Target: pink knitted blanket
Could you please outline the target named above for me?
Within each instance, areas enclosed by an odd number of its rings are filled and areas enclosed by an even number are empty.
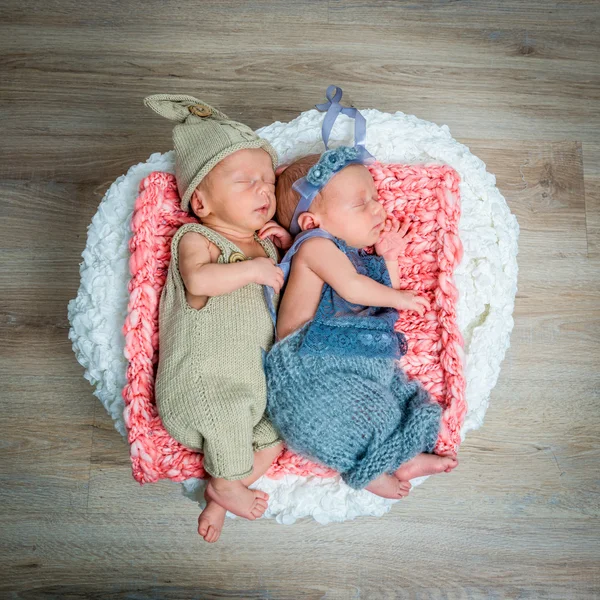
[[[460,208],[457,172],[446,166],[384,165],[377,163],[369,168],[378,188],[380,200],[388,212],[403,221],[407,216],[412,220],[410,241],[398,265],[403,288],[417,290],[431,299],[432,309],[428,318],[404,310],[400,315],[395,327],[406,335],[409,348],[401,363],[408,375],[419,379],[435,400],[443,406],[442,427],[435,451],[457,450],[460,443],[460,430],[466,411],[462,340],[456,319],[457,290],[452,282],[452,274],[462,255],[462,246],[458,234]],[[181,210],[174,175],[154,171],[142,181],[132,217],[132,228],[128,314],[123,329],[126,338],[125,353],[128,360],[127,383],[123,390],[125,405],[124,417],[127,428],[134,476],[140,483],[153,482],[163,478],[179,481],[192,477],[206,477],[202,464],[202,455],[186,448],[171,438],[162,425],[154,402],[154,379],[158,356],[158,307],[169,264],[171,238],[180,225],[197,220]],[[285,449],[265,475],[275,480],[286,474],[332,476],[335,472],[307,460]]]

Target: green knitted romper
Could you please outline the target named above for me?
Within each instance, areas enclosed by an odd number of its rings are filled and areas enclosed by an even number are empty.
[[[211,476],[231,480],[244,478],[253,472],[253,452],[276,445],[281,440],[264,413],[266,406],[266,383],[262,362],[262,349],[268,351],[273,343],[274,329],[261,285],[252,283],[227,294],[211,297],[202,309],[194,309],[186,300],[184,283],[179,271],[178,248],[182,235],[191,231],[199,233],[218,246],[221,252],[217,263],[237,262],[246,258],[238,247],[217,232],[199,224],[191,223],[182,226],[172,238],[171,259],[159,306],[159,361],[155,387],[156,402],[160,417],[168,433],[186,447],[200,451],[204,454],[204,468]],[[269,257],[278,260],[276,249],[270,239],[261,240],[255,233],[255,238],[263,247]]]

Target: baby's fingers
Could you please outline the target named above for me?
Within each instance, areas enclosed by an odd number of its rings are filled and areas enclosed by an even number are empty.
[[[416,301],[420,304],[421,304],[428,310],[429,310],[431,306],[429,300],[426,298],[422,296],[420,296],[416,298]]]
[[[395,233],[401,232],[401,227],[402,223],[394,216],[391,217],[392,220],[391,225],[391,231]]]
[[[392,215],[388,215],[385,222],[385,227],[384,231],[387,232],[392,232],[394,233],[398,231],[398,220]]]
[[[409,220],[405,220],[402,225],[399,231],[399,233],[403,236],[406,234],[410,226],[410,222]]]
[[[271,286],[276,294],[280,292],[280,291],[283,286],[283,278],[279,279],[280,278],[276,277],[270,282],[270,288]]]
[[[278,231],[278,230],[277,226],[273,225],[265,225],[260,231],[259,229],[258,236],[262,239],[264,239],[269,236],[273,235],[277,235]]]
[[[274,284],[273,286],[276,292],[277,294],[283,286],[284,282],[284,277],[283,272],[281,268],[277,267],[274,279]]]
[[[258,232],[259,235],[267,229],[278,224],[274,221],[272,220],[270,221],[269,221],[265,224],[263,226]]]
[[[278,236],[284,235],[288,232],[280,225],[274,221],[268,221],[258,232],[259,237],[263,238],[270,235],[280,235]]]
[[[421,316],[423,316],[425,312],[425,307],[418,303],[413,306],[413,310],[419,314]]]

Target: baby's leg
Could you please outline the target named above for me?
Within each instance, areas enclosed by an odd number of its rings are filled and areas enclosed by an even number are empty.
[[[206,506],[199,518],[198,532],[209,542],[215,542],[219,538],[224,522],[226,511],[231,509],[221,506],[215,494],[209,493],[209,486],[216,480],[212,477],[205,492]],[[254,462],[252,474],[243,479],[230,483],[239,483],[246,488],[260,478],[269,468],[282,449],[282,442],[274,446],[254,453]],[[258,499],[255,505],[254,519],[262,515],[267,507],[268,494],[257,490],[245,490],[251,493],[258,493]]]
[[[417,477],[452,471],[458,464],[458,460],[455,452],[450,452],[444,455],[439,455],[423,453],[404,463],[394,472],[394,477],[400,480],[406,481]]]

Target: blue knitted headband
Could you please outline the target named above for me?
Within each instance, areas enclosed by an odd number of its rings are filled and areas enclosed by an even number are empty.
[[[308,210],[318,192],[322,189],[333,176],[347,166],[354,164],[367,164],[375,159],[365,148],[366,128],[366,121],[362,114],[355,108],[342,106],[339,102],[343,94],[342,89],[331,84],[326,91],[328,102],[315,105],[319,111],[327,111],[322,126],[322,136],[326,151],[321,156],[318,162],[311,168],[306,176],[294,182],[292,188],[301,195],[290,224],[290,232],[294,237],[301,231],[298,222],[299,215]],[[355,129],[354,133],[355,143],[354,147],[344,146],[333,149],[328,149],[329,135],[340,112],[355,119]]]

